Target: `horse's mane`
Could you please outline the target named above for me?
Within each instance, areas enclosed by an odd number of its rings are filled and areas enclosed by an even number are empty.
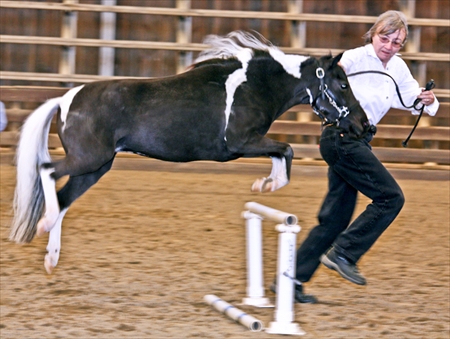
[[[233,31],[225,36],[211,35],[206,36],[203,42],[211,47],[201,52],[194,62],[194,65],[204,61],[214,59],[223,59],[236,58],[237,54],[245,49],[249,49],[268,52],[271,50],[276,50],[281,51],[259,33],[257,37],[250,33],[243,31]]]

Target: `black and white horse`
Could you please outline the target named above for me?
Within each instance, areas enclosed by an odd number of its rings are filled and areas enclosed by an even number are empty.
[[[241,31],[235,31],[224,37],[210,36],[204,41],[212,47],[201,53],[193,66],[186,73],[157,79],[99,81],[73,88],[63,96],[49,100],[33,112],[23,126],[17,152],[17,182],[14,201],[14,215],[9,239],[18,243],[31,242],[35,235],[50,232],[45,261],[46,270],[50,273],[59,260],[62,220],[70,205],[109,171],[117,152],[130,152],[157,159],[174,162],[186,162],[198,160],[209,160],[223,162],[243,157],[270,156],[274,165],[269,177],[256,180],[251,189],[258,192],[274,191],[288,184],[293,152],[288,144],[272,140],[265,136],[272,123],[289,108],[299,103],[310,103],[314,110],[328,123],[338,124],[356,137],[364,135],[368,123],[365,113],[353,95],[344,72],[338,65],[339,57],[325,56],[319,59],[297,55],[287,55],[264,39]],[[47,139],[52,118],[57,113],[58,133],[66,154],[64,160],[52,162],[48,149]],[[63,176],[69,176],[67,183],[56,193],[55,182]]]

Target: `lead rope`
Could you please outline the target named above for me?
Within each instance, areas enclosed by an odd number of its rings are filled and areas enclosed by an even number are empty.
[[[420,111],[418,118],[415,123],[410,133],[406,139],[402,141],[402,147],[406,147],[420,120],[423,114],[424,109],[425,105],[420,108],[415,107],[420,101],[422,99],[416,99],[412,106],[406,106],[403,100],[397,83],[394,78],[390,75],[386,73],[381,71],[372,70],[370,71],[363,71],[357,72],[347,75],[349,77],[362,74],[373,73],[385,75],[392,79],[393,81],[400,101],[403,106],[408,109],[413,108]],[[435,87],[435,84],[433,78],[426,84],[425,91],[429,91]]]

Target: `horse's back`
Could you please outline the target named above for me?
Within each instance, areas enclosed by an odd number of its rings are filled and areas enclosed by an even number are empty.
[[[91,152],[102,152],[107,145],[109,152],[129,151],[160,159],[172,161],[185,161],[209,158],[221,161],[228,160],[228,154],[224,158],[225,146],[225,118],[224,114],[226,98],[225,83],[229,70],[220,69],[212,73],[205,69],[197,69],[175,76],[157,79],[139,80],[120,80],[96,82],[87,84],[75,94],[64,122],[61,116],[58,122],[60,138],[66,150],[81,154],[87,149]],[[73,142],[75,138],[79,143]]]

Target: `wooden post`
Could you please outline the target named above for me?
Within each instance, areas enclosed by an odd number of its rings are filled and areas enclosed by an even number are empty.
[[[291,22],[290,35],[290,41],[291,47],[298,48],[306,48],[306,21],[300,21],[294,20]],[[288,5],[288,12],[294,14],[299,14],[303,12],[303,0],[289,0]],[[312,111],[299,111],[296,113],[297,117],[297,121],[302,122],[308,122],[312,121],[313,113]],[[311,144],[317,144],[317,137],[311,136],[301,136],[301,140],[295,140],[295,142],[301,142]]]
[[[416,53],[420,52],[421,28],[420,26],[409,27],[409,34],[408,41],[406,45],[406,51]],[[415,79],[419,82],[420,86],[424,87],[427,81],[426,76],[427,71],[426,62],[412,60],[410,64],[411,71]],[[409,18],[415,18],[416,0],[401,0],[400,5],[401,11]],[[431,117],[424,113],[418,125],[418,128],[431,126]],[[431,141],[423,140],[423,147],[427,149],[439,149],[439,141]],[[433,166],[436,163],[425,163],[425,165]]]
[[[411,52],[416,53],[420,52],[421,26],[413,26],[409,28],[409,32],[408,41],[405,47],[406,52]],[[426,63],[422,61],[411,61],[410,65],[413,76],[418,81],[421,86],[425,86],[426,82]],[[415,12],[416,4],[415,0],[400,0],[400,8],[402,12],[406,15],[407,19],[414,18],[415,16]]]
[[[99,53],[99,57],[98,74],[104,76],[114,76],[114,67],[115,49],[112,47],[100,47]],[[115,40],[116,30],[116,13],[110,12],[101,12],[100,17],[100,39],[105,40]],[[116,0],[102,0],[102,5],[107,6],[115,6],[117,2]]]
[[[59,68],[59,74],[75,74],[75,63],[76,51],[75,47],[71,46],[62,46],[62,51]],[[61,35],[62,38],[77,38],[77,12],[69,11],[65,11],[62,22]],[[63,3],[66,4],[74,4],[78,3],[78,0],[64,0]],[[65,84],[69,87],[73,85],[70,82]]]
[[[290,34],[291,40],[290,38],[291,47],[298,48],[305,48],[306,44],[306,21],[301,21],[293,20],[291,23],[291,27]],[[288,7],[288,12],[292,14],[299,14],[303,12],[303,0],[289,0]]]
[[[178,43],[190,43],[192,39],[192,17],[181,16],[178,20],[178,26],[176,39]],[[181,51],[178,55],[177,73],[181,73],[185,71],[188,66],[192,64],[193,58],[193,53],[189,51]],[[177,0],[176,5],[178,9],[186,10],[190,9],[191,5],[191,0]]]

